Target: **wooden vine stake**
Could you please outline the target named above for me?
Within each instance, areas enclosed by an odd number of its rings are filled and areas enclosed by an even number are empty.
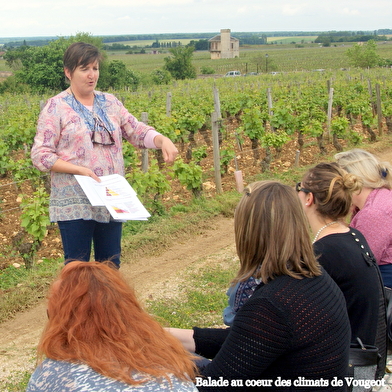
[[[219,134],[220,122],[218,117],[218,113],[214,111],[211,116],[212,130],[213,153],[214,167],[215,180],[217,193],[222,193],[221,176],[220,157]]]
[[[378,122],[378,132],[379,136],[382,136],[383,135],[382,118],[383,120],[382,113],[382,105],[381,100],[380,85],[378,84],[376,84],[376,106]]]
[[[142,155],[142,169],[143,173],[146,173],[148,171],[149,163],[148,150],[146,149],[142,149],[141,153]],[[141,115],[141,121],[147,125],[148,125],[148,113],[146,112],[142,112]]]
[[[238,166],[236,157],[234,157],[235,163],[235,167],[236,169],[234,173],[236,184],[236,188],[239,193],[242,193],[244,189],[243,178],[242,171],[240,170],[238,170]]]
[[[215,85],[213,89],[214,103],[214,109],[218,116],[218,119],[220,119],[222,118],[221,113],[221,108],[220,104],[219,91]]]
[[[327,119],[327,141],[329,141],[330,140],[331,130],[332,110],[333,104],[333,99],[334,89],[330,87],[329,92],[328,108]]]

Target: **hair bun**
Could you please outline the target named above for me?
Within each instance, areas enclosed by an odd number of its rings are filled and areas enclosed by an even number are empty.
[[[345,188],[351,192],[353,192],[360,191],[362,187],[362,180],[358,177],[355,175],[351,173],[346,173],[342,175],[344,188]]]

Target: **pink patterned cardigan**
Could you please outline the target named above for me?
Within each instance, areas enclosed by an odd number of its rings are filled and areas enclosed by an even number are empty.
[[[95,92],[95,98],[94,109],[97,104],[99,109],[103,110],[110,123],[115,144],[111,146],[94,145],[91,140],[92,131],[82,116],[72,108],[73,96],[68,91],[64,91],[49,99],[39,116],[36,134],[31,152],[31,158],[35,167],[41,171],[51,173],[51,189],[49,213],[51,222],[80,219],[108,222],[111,216],[105,207],[93,207],[72,174],[54,172],[50,170],[59,157],[65,161],[81,166],[91,168],[97,176],[116,174],[124,175],[124,164],[122,148],[122,137],[128,141],[137,148],[156,148],[153,140],[159,133],[153,128],[139,121],[131,115],[119,100],[109,93]]]

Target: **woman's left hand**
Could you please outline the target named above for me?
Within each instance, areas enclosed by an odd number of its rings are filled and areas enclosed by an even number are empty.
[[[157,148],[161,148],[163,156],[165,162],[170,164],[173,163],[178,154],[178,150],[172,141],[168,138],[162,135],[159,135],[155,137],[154,142]]]

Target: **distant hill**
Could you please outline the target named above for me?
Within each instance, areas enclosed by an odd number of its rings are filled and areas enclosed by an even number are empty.
[[[317,36],[325,34],[342,35],[388,35],[392,34],[392,29],[381,29],[373,31],[311,31],[286,31],[264,32],[231,32],[232,36],[239,39],[258,37],[262,36],[271,37],[284,37],[307,36]],[[167,40],[190,39],[209,39],[219,33],[220,32],[202,33],[176,33],[154,34],[137,34],[105,36],[100,36],[104,43],[147,40]],[[42,46],[47,45],[50,41],[58,39],[58,36],[48,36],[46,37],[0,37],[0,44],[1,44],[11,47],[15,47],[23,45],[36,46]]]

